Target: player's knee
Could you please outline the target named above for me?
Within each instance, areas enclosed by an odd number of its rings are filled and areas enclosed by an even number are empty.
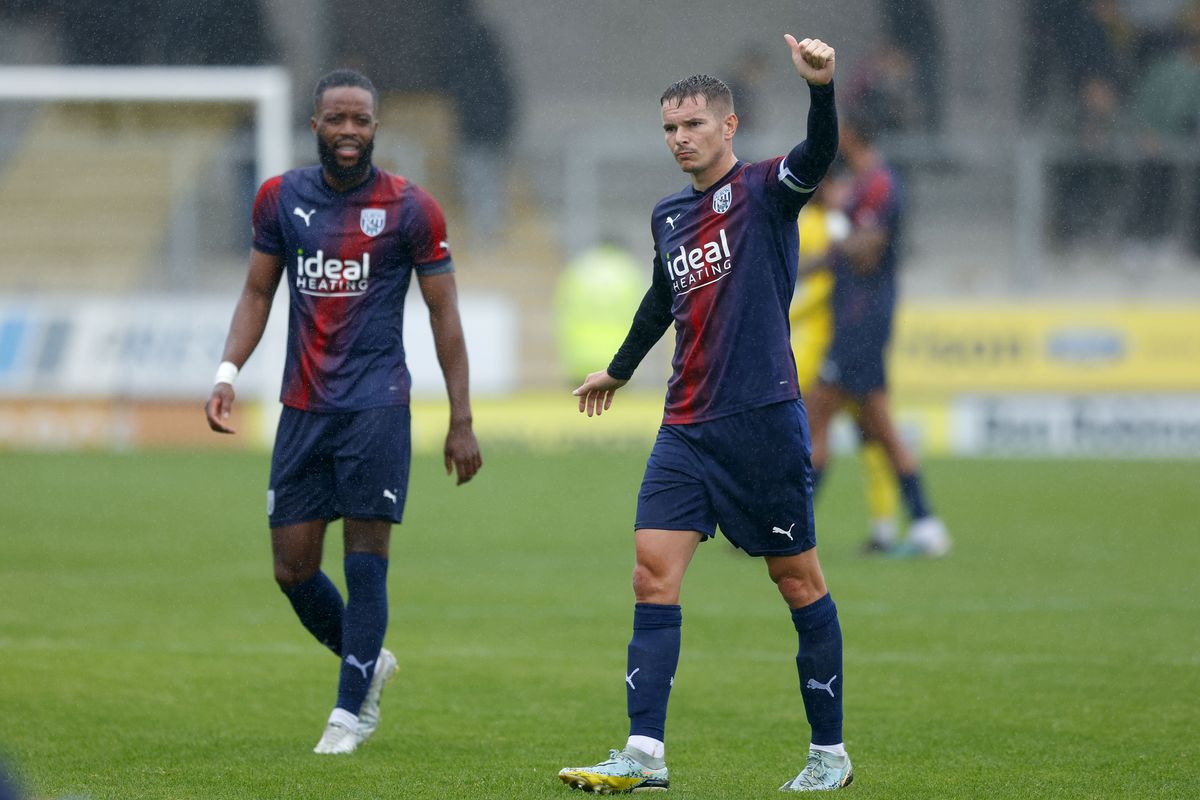
[[[655,569],[650,565],[639,563],[634,568],[632,581],[634,594],[637,602],[653,603],[676,603],[678,588],[665,571]]]
[[[790,573],[775,577],[775,582],[782,597],[791,608],[799,608],[810,604],[821,598],[827,591],[823,579],[818,575]]]
[[[632,587],[635,595],[640,601],[643,596],[647,594],[652,594],[662,586],[662,580],[656,576],[653,570],[647,566],[639,563],[634,568],[632,575]]]
[[[274,565],[275,580],[281,590],[287,592],[302,584],[314,575],[316,571],[316,566],[305,564],[291,564],[277,560]]]

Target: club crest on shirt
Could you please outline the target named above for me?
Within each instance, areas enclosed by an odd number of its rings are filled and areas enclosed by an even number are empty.
[[[715,213],[722,214],[726,213],[730,209],[732,198],[732,184],[727,184],[716,192],[713,197],[712,206]]]
[[[386,222],[386,209],[367,208],[361,210],[360,217],[360,228],[364,234],[370,237],[374,237],[381,233],[385,226]]]

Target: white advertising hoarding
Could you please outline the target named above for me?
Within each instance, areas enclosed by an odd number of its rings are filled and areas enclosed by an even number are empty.
[[[1129,457],[1200,457],[1200,395],[1089,395],[1071,396],[1035,395],[959,397],[950,404],[950,452],[967,455],[1069,456],[1114,458]]]
[[[0,397],[114,397],[158,400],[208,398],[236,299],[223,296],[131,295],[114,297],[0,296]],[[461,294],[460,307],[469,355],[473,393],[481,396],[506,394],[514,390],[517,373],[517,319],[509,302],[500,296]],[[278,294],[264,338],[238,378],[238,392],[244,398],[270,399],[278,395],[286,341],[286,295]],[[405,343],[415,396],[445,394],[424,304],[417,295],[408,299],[405,312]]]

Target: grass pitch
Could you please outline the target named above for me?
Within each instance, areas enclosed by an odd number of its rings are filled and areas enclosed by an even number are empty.
[[[267,458],[251,454],[0,455],[0,753],[36,798],[566,798],[556,770],[599,760],[625,736],[623,671],[632,610],[630,521],[645,451],[585,450],[552,454],[492,449],[477,481],[456,489],[432,456],[415,460],[407,519],[394,536],[390,576],[391,622],[387,643],[399,655],[400,673],[385,695],[381,728],[369,745],[350,757],[319,757],[310,753],[335,698],[337,662],[302,630],[272,580],[264,508]],[[855,467],[846,459],[832,470],[817,512],[822,561],[839,607],[846,645],[846,735],[858,777],[848,796],[864,798],[1200,797],[1200,502],[1200,463],[935,461],[926,465],[929,492],[957,539],[954,553],[939,563],[869,560],[856,555],[866,524]],[[763,566],[717,541],[702,545],[684,586],[683,651],[667,723],[673,797],[770,798],[803,764],[807,735],[794,667],[795,633]],[[340,527],[334,527],[326,548],[326,568],[340,584]]]

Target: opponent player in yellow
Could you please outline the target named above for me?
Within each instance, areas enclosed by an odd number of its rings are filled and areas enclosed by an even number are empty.
[[[791,338],[802,396],[806,396],[815,384],[833,334],[833,316],[831,301],[834,279],[828,258],[831,245],[845,237],[849,230],[849,223],[844,214],[827,204],[829,191],[836,191],[828,179],[818,187],[812,200],[801,209],[798,219],[799,235],[799,280],[790,310]],[[864,440],[861,449],[861,463],[863,468],[867,505],[870,517],[870,534],[863,548],[867,552],[885,551],[895,544],[898,534],[899,494],[893,470],[881,445],[873,440]],[[857,404],[851,403],[849,409],[856,422],[860,412]]]

